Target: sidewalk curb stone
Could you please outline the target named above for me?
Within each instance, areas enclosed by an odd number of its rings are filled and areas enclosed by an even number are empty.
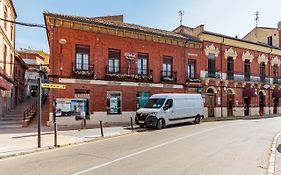
[[[271,148],[271,152],[270,159],[269,158],[268,166],[267,175],[274,175],[275,169],[275,159],[276,161],[275,157],[276,159],[277,143],[278,139],[281,135],[281,132],[279,133],[274,137]]]

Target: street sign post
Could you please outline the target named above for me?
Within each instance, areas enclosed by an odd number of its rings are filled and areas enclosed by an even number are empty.
[[[47,83],[42,83],[41,87],[42,85],[42,88],[59,89],[65,89],[66,87],[66,85],[62,84]]]

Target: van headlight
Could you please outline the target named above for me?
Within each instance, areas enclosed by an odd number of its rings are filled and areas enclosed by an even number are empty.
[[[157,112],[152,112],[148,114],[151,116],[156,116],[157,114]]]

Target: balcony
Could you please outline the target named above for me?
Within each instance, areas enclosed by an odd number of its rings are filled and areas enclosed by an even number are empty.
[[[76,65],[73,63],[72,62],[73,72],[72,70],[72,75],[74,78],[85,79],[95,79],[94,66],[94,65],[85,64],[82,66],[78,68],[78,65]]]
[[[162,82],[175,83],[177,82],[177,72],[167,71],[161,71],[161,80]]]
[[[128,69],[130,68],[117,69],[113,67],[110,67],[106,66],[106,80],[117,81],[127,81],[144,82],[152,82],[153,80],[152,70],[142,69]]]

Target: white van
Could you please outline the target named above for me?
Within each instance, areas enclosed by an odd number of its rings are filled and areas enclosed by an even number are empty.
[[[149,100],[144,107],[137,110],[135,118],[135,123],[143,128],[144,126],[151,127],[156,127],[157,129],[161,129],[168,125],[173,124],[193,121],[196,125],[200,123],[201,117],[203,120],[204,109],[203,102],[201,94],[156,94],[151,96]]]

